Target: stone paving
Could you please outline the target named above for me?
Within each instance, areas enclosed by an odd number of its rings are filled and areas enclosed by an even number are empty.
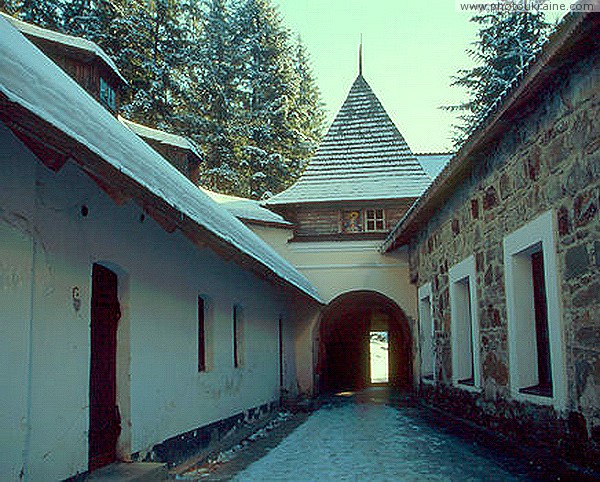
[[[536,480],[599,480],[541,450],[511,444],[490,433],[427,408],[411,397],[383,387],[377,387],[358,392],[349,392],[321,400],[322,407],[309,415],[305,413],[288,414],[264,436],[250,437],[232,449],[219,453],[213,460],[178,476],[177,479],[207,481],[233,480],[238,481],[392,481],[443,480],[457,481]]]

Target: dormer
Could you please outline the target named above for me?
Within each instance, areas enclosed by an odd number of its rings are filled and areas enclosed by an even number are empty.
[[[36,26],[19,20],[0,12],[0,14],[25,36],[45,54],[49,57],[102,105],[116,116],[119,109],[120,91],[127,83],[110,57],[95,43],[85,39],[64,34]]]

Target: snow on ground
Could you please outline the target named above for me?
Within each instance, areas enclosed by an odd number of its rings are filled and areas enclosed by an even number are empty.
[[[401,410],[384,405],[348,404],[337,407],[325,407],[316,412],[265,457],[252,464],[232,480],[239,481],[312,481],[357,480],[363,481],[404,480],[517,480],[495,462],[475,452],[472,446],[450,435],[437,431],[425,423]]]

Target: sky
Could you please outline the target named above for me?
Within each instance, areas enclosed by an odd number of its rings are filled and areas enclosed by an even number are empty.
[[[450,86],[451,78],[460,68],[469,68],[472,63],[465,51],[476,38],[477,25],[469,21],[470,15],[456,11],[454,0],[278,0],[278,5],[286,25],[301,36],[311,55],[313,70],[327,110],[329,124],[341,105],[358,73],[358,48],[361,33],[363,38],[363,75],[414,152],[444,152],[451,148],[452,124],[456,122],[455,115],[438,107],[459,103],[465,94],[464,90]]]
[[[311,55],[313,70],[328,113],[328,126],[341,105],[358,73],[358,47],[361,33],[363,37],[363,75],[414,152],[446,152],[452,148],[452,125],[457,123],[456,114],[440,109],[441,106],[459,104],[465,97],[464,89],[450,86],[451,78],[460,69],[471,68],[473,64],[466,51],[476,38],[477,24],[469,21],[471,14],[457,11],[454,0],[275,0],[286,25],[301,36]]]

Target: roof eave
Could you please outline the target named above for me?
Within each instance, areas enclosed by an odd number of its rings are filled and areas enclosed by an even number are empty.
[[[309,298],[321,305],[325,304],[316,293],[312,293],[279,275],[272,269],[197,223],[180,210],[149,190],[134,179],[121,172],[87,147],[21,105],[9,100],[4,93],[0,91],[0,121],[4,122],[20,138],[29,137],[36,142],[50,145],[61,144],[54,150],[63,160],[52,165],[51,160],[43,161],[45,165],[55,171],[59,171],[67,160],[72,161],[118,204],[123,204],[132,200],[153,217],[164,230],[171,233],[178,229],[199,248],[208,246],[225,259],[233,261],[242,267],[251,271],[262,279],[277,285],[281,285],[304,297]]]

